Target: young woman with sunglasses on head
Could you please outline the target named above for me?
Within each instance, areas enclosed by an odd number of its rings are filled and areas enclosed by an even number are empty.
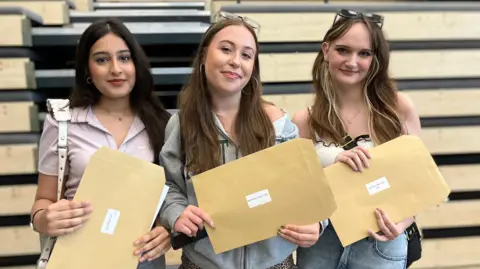
[[[368,169],[370,156],[368,149],[404,134],[419,135],[421,127],[418,115],[410,98],[398,92],[388,74],[389,58],[389,47],[381,29],[383,17],[376,15],[365,15],[350,11],[342,10],[337,16],[332,27],[327,32],[323,40],[322,47],[313,65],[313,80],[316,96],[313,106],[295,114],[292,121],[299,127],[300,136],[314,140],[317,152],[323,165],[328,166],[337,162],[342,162],[359,172]],[[403,231],[413,223],[413,217],[394,224],[383,209],[377,209],[375,214],[381,233],[368,232],[371,236],[343,248],[332,224],[328,226],[316,244],[309,248],[299,248],[297,252],[298,266],[303,269],[334,269],[341,268],[364,269],[402,269],[406,268],[407,252],[407,239]]]
[[[57,144],[59,140],[59,124],[51,115],[47,113],[39,146],[39,174],[38,187],[32,211],[32,225],[39,233],[46,236],[63,236],[80,229],[89,218],[96,205],[82,201],[72,201],[91,155],[102,146],[110,147],[147,161],[158,163],[158,155],[163,145],[165,128],[170,116],[153,93],[154,88],[153,79],[150,72],[148,59],[128,29],[118,20],[111,19],[96,22],[90,25],[81,36],[77,47],[75,85],[70,99],[71,119],[67,125],[68,151],[65,172],[63,199],[57,201],[57,181],[59,158],[57,152]],[[170,247],[170,239],[168,231],[157,223],[150,232],[139,236],[137,240],[124,243],[132,246],[132,254],[138,257],[140,263],[138,268],[147,269],[158,269],[165,268],[165,259],[163,255]]]
[[[283,111],[262,99],[258,54],[259,45],[252,23],[246,23],[245,19],[229,14],[221,13],[218,21],[207,30],[200,44],[194,63],[191,77],[179,96],[179,113],[172,116],[167,126],[165,145],[161,152],[161,162],[165,169],[170,189],[161,212],[162,224],[177,233],[181,233],[195,238],[204,225],[215,226],[213,221],[198,205],[190,177],[218,166],[272,146],[284,139],[292,139],[298,137],[298,130]],[[279,236],[216,255],[208,237],[192,240],[193,242],[183,247],[183,252],[181,269],[270,268],[296,268],[293,262],[292,254],[298,246],[310,246],[318,239],[321,229],[319,223],[306,226],[287,225],[283,228],[279,227]]]

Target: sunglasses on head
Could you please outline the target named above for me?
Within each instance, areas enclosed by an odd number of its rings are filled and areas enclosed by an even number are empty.
[[[378,14],[370,13],[363,13],[355,11],[343,9],[336,14],[336,15],[333,22],[334,25],[337,20],[337,18],[354,19],[362,18],[367,19],[375,23],[382,29],[383,25],[384,17]]]
[[[255,30],[257,34],[259,33],[260,29],[260,24],[253,20],[246,17],[223,11],[220,11],[216,13],[216,14],[213,21],[215,23],[224,20],[240,20],[247,24]]]

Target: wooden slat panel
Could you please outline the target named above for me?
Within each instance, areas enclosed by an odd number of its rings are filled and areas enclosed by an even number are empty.
[[[478,248],[480,244],[480,237],[467,237],[463,238],[437,239],[423,240],[423,255],[422,259],[415,263],[411,268],[434,269],[439,269],[457,266],[456,268],[463,266],[463,267],[470,266],[480,266],[480,252]]]
[[[432,154],[452,154],[475,153],[480,153],[480,140],[477,138],[480,133],[480,126],[464,126],[462,127],[454,127],[432,128],[426,128],[422,129],[421,137],[423,141]]]
[[[0,132],[4,133],[9,132],[35,132],[40,129],[39,124],[38,111],[38,107],[32,102],[5,102],[7,103],[0,102]]]
[[[42,17],[44,25],[65,25],[70,22],[69,15],[69,9],[67,1],[54,0],[44,1],[24,1],[8,0],[6,1],[0,1],[0,7],[9,6],[20,6],[30,10],[36,13]]]
[[[440,228],[463,227],[469,227],[480,226],[480,200],[474,200],[470,201],[454,201],[440,204],[438,207],[431,208],[417,216],[417,222],[422,229],[431,228]]]
[[[480,164],[472,164],[470,165],[460,165],[440,166],[439,169],[452,191],[480,191]]]
[[[16,145],[0,145],[0,160],[2,160],[0,163],[0,175],[28,174],[33,174],[37,173],[37,144],[20,144]]]
[[[34,265],[28,265],[24,266],[15,266],[1,267],[0,265],[0,269],[34,269],[37,267]]]
[[[17,215],[29,215],[34,201],[37,188],[37,185],[32,184],[28,185],[22,185],[4,186],[0,186],[0,216]]]
[[[93,9],[93,0],[73,0],[73,1],[75,5],[75,10],[80,11],[92,11]]]
[[[30,226],[19,226],[17,227],[0,227],[0,237],[2,240],[2,244],[0,244],[0,257],[11,256],[29,255],[40,254],[40,244],[39,237],[38,233],[33,231]]]
[[[480,89],[437,89],[433,90],[424,90],[404,91],[407,93],[414,103],[418,114],[423,117],[461,116],[474,115],[480,115],[480,106],[476,100],[480,100]]]
[[[314,94],[277,94],[273,95],[263,95],[264,99],[273,103],[278,107],[284,110],[288,113],[290,117],[293,117],[295,113],[304,109],[309,106],[313,105]]]
[[[0,15],[0,29],[9,29],[9,33],[0,35],[0,47],[7,46],[22,46],[29,47],[32,45],[31,28],[31,24],[29,19],[22,15]]]
[[[433,11],[402,11],[400,12],[377,12],[389,19],[385,21],[383,28],[387,37],[391,40],[441,40],[464,39],[474,39],[480,36],[480,28],[477,27],[477,21],[480,16],[480,12],[476,11],[469,12],[459,11],[455,12]],[[335,15],[335,12],[314,12],[310,13],[239,13],[239,15],[248,17],[258,22],[262,26],[259,36],[259,42],[291,42],[310,41],[317,42],[322,40],[324,35],[331,26]],[[215,4],[215,8],[219,8],[219,4]]]
[[[438,117],[461,116],[467,116],[480,115],[480,106],[476,100],[480,100],[480,89],[434,89],[429,90],[424,90],[402,91],[411,98],[415,105],[417,112],[420,117]],[[284,94],[264,95],[265,99],[274,103],[278,106],[288,111],[291,115],[313,104],[314,94],[310,93],[300,94],[290,94],[286,93]]]
[[[393,78],[398,79],[437,78],[453,77],[457,78],[464,77],[473,77],[480,76],[480,70],[475,64],[480,61],[480,50],[436,50],[434,51],[392,51],[390,69]],[[266,53],[260,55],[261,70],[263,82],[283,82],[312,81],[311,73],[314,61],[317,53]]]

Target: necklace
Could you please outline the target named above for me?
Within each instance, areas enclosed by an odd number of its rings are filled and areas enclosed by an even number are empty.
[[[119,121],[123,121],[123,120],[125,116],[124,115],[118,116],[120,115],[114,115],[109,111],[105,109],[100,108],[102,109],[101,110],[105,111],[108,115],[115,118]]]
[[[354,119],[358,116],[361,111],[361,109],[359,110],[358,111],[351,119],[346,119],[346,120],[348,124],[352,124]]]

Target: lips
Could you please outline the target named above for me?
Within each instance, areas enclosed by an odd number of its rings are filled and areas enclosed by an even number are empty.
[[[346,70],[340,69],[341,72],[345,74],[350,75],[356,74],[359,72],[357,71]]]
[[[118,86],[122,85],[126,80],[122,79],[114,79],[112,80],[108,80],[109,83],[113,85]]]
[[[240,78],[240,75],[234,72],[226,71],[221,73],[227,78],[230,79],[236,79]]]

